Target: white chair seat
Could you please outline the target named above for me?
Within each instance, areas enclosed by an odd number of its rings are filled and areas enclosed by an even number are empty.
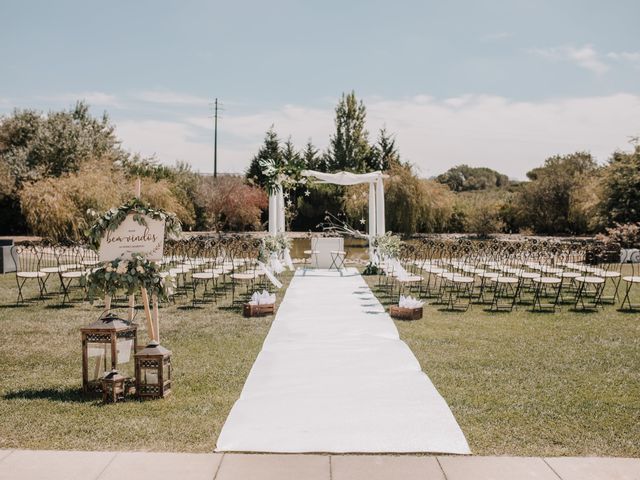
[[[528,279],[533,280],[541,278],[541,274],[536,272],[521,272],[519,276],[524,279]]]
[[[563,278],[576,278],[581,276],[580,273],[576,272],[572,272],[566,271],[558,274],[557,273],[558,277]]]
[[[38,272],[17,272],[16,275],[21,278],[42,278],[46,276],[45,272],[40,271]]]
[[[497,283],[514,284],[519,282],[519,278],[504,276],[500,276],[496,278],[492,278],[491,280],[497,282]]]
[[[445,273],[448,271],[445,269],[440,267],[429,265],[424,267],[423,266],[423,271],[428,272],[426,273],[439,274]]]
[[[542,272],[554,275],[557,275],[563,272],[564,271],[560,268],[552,267],[543,267],[541,270]]]
[[[493,272],[482,272],[484,273],[479,273],[478,276],[482,278],[493,279],[495,279],[499,277],[500,275],[499,273]]]
[[[252,280],[256,278],[256,275],[253,273],[235,273],[231,275],[232,278],[236,280]]]
[[[192,273],[192,279],[208,280],[216,278],[219,275],[213,272],[195,272],[197,273]]]
[[[617,278],[621,276],[620,272],[612,271],[600,271],[595,273],[597,274],[595,275],[605,278]]]
[[[402,277],[397,277],[397,280],[402,283],[406,283],[421,282],[423,279],[423,277],[415,275],[408,275],[410,276]]]
[[[599,284],[604,283],[605,280],[603,278],[594,276],[580,276],[575,278],[575,281],[582,283],[595,284]],[[640,276],[639,278],[638,276],[639,280],[640,282]]]
[[[640,283],[640,276],[625,276],[627,277],[623,277],[623,279],[625,282],[634,283]]]
[[[473,283],[474,281],[473,277],[466,276],[460,275],[455,275],[451,280],[452,282],[457,283],[462,283],[464,284]]]
[[[485,273],[485,270],[480,268],[471,268],[467,273],[478,275]]]
[[[81,271],[65,271],[67,272],[62,272],[61,275],[64,278],[79,278],[83,276],[85,272]]]
[[[203,273],[213,273],[219,275],[225,273],[226,273],[231,270],[222,267],[218,267],[214,268],[208,268],[203,270]]]
[[[54,267],[44,267],[40,268],[40,272],[47,274],[55,273],[59,273],[65,271],[65,267],[61,266],[58,266]]]
[[[559,284],[563,281],[560,278],[556,277],[538,277],[540,278],[535,278],[534,277],[533,282],[537,283],[546,284]]]

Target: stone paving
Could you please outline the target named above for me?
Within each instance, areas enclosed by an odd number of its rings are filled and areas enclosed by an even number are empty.
[[[334,455],[214,454],[124,452],[35,451],[20,450],[0,450],[0,480],[128,480],[334,480],[560,480],[640,480],[640,458],[566,457],[543,458],[537,457],[418,456],[410,455]]]

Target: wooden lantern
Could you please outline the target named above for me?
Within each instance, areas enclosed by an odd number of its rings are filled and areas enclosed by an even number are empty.
[[[135,354],[135,366],[136,394],[141,398],[161,398],[165,397],[171,393],[171,378],[172,374],[171,357],[171,352],[155,341],[151,341],[143,350]]]
[[[103,400],[104,403],[116,403],[117,401],[124,400],[126,392],[125,381],[127,379],[116,370],[112,370],[103,377],[101,381]]]
[[[84,393],[95,392],[100,392],[102,388],[102,379],[105,374],[118,368],[125,373],[127,381],[133,372],[131,359],[137,348],[137,326],[129,321],[119,318],[115,314],[108,313],[93,323],[81,329],[82,343],[83,389]]]

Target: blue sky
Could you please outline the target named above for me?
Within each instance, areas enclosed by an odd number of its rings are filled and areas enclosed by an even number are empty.
[[[552,154],[588,149],[603,162],[614,149],[628,149],[627,138],[640,132],[640,1],[552,1],[530,0],[494,1],[321,1],[219,2],[207,1],[114,1],[108,2],[3,0],[0,6],[0,60],[3,68],[0,84],[0,114],[18,107],[46,110],[67,107],[80,97],[87,100],[96,114],[106,110],[112,118],[125,147],[170,163],[182,158],[201,171],[211,171],[212,129],[210,102],[217,95],[225,105],[219,133],[220,170],[242,171],[259,145],[265,130],[273,123],[280,135],[301,146],[310,138],[323,149],[333,126],[333,108],[342,91],[355,90],[368,106],[372,138],[383,124],[396,134],[401,153],[427,177],[462,162],[491,166],[518,178]]]

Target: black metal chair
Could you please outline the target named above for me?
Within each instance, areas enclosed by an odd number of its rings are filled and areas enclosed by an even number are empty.
[[[45,282],[47,274],[39,270],[42,257],[42,248],[33,244],[24,244],[22,245],[14,245],[11,250],[11,254],[16,266],[15,276],[18,289],[18,294],[16,304],[25,303],[24,292],[23,290],[27,281],[35,281],[39,290],[39,299],[43,300],[45,292]]]
[[[640,309],[640,304],[632,303],[630,295],[633,287],[640,284],[640,252],[634,252],[630,258],[631,264],[631,275],[622,277],[622,281],[625,282],[625,291],[620,310],[625,311],[631,311]]]

